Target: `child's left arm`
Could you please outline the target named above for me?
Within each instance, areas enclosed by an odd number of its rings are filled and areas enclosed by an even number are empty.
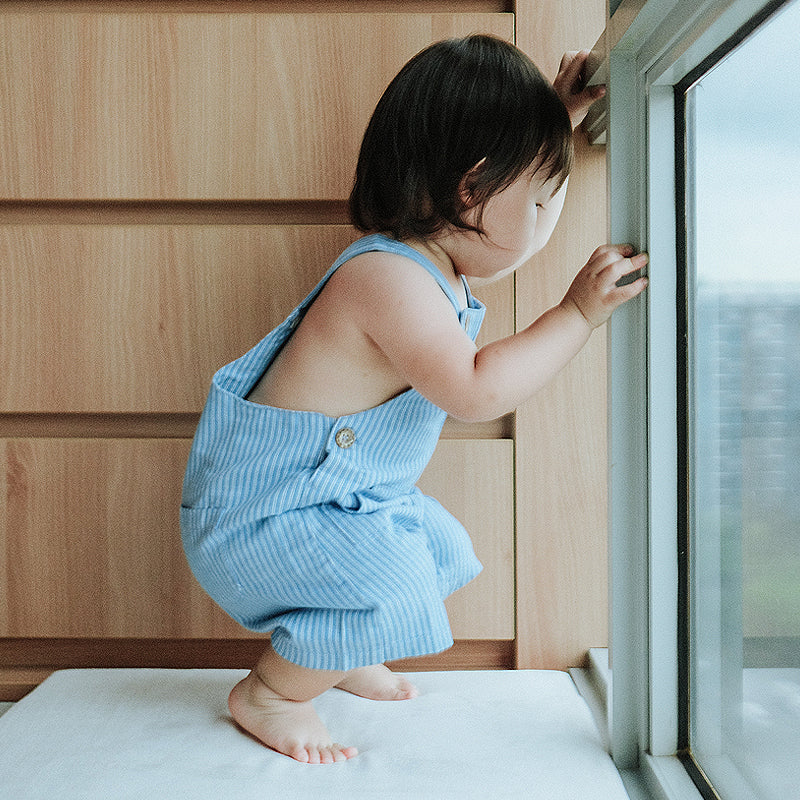
[[[585,117],[590,106],[597,100],[605,94],[605,86],[600,85],[588,87],[586,83],[587,77],[585,73],[588,58],[590,54],[589,50],[566,52],[561,61],[558,74],[553,81],[553,86],[564,104],[569,114],[573,130],[577,128]]]

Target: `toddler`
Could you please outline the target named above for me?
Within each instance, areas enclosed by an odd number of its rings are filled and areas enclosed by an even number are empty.
[[[644,267],[647,257],[628,246],[601,246],[581,269],[561,302],[519,333],[477,349],[474,341],[486,310],[471,294],[467,278],[493,280],[516,270],[547,243],[562,208],[572,156],[572,132],[601,90],[582,88],[586,52],[567,54],[552,85],[516,47],[490,36],[477,35],[436,43],[415,56],[392,81],[377,106],[363,139],[350,206],[353,223],[367,235],[345,250],[307,298],[256,347],[216,373],[193,444],[185,478],[181,515],[183,541],[191,568],[211,598],[247,629],[272,633],[267,649],[251,673],[230,692],[229,707],[235,722],[267,746],[304,763],[334,763],[356,756],[356,747],[335,744],[310,701],[333,686],[377,701],[414,698],[416,687],[384,666],[385,661],[443,651],[453,644],[443,599],[476,576],[481,568],[462,525],[414,486],[434,451],[446,415],[469,421],[489,420],[510,412],[555,375],[617,307],[645,289],[645,277],[618,286],[622,277]]]

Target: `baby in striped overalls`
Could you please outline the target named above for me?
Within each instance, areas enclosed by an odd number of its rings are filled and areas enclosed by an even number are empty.
[[[640,277],[618,287],[619,279],[644,267],[647,257],[628,246],[600,246],[578,273],[563,300],[522,331],[478,349],[474,342],[486,309],[472,296],[466,278],[493,280],[516,270],[547,243],[562,208],[572,156],[572,132],[602,90],[583,88],[586,52],[566,54],[552,85],[514,45],[482,35],[436,43],[415,56],[389,85],[373,114],[362,143],[350,205],[353,222],[366,235],[345,250],[306,299],[256,347],[216,373],[194,440],[185,477],[181,514],[182,539],[191,568],[211,598],[247,629],[272,633],[256,668],[230,692],[229,707],[235,721],[267,746],[304,763],[331,763],[355,757],[357,748],[334,743],[310,701],[333,686],[375,700],[405,700],[417,695],[415,687],[385,666],[384,661],[442,651],[453,644],[443,599],[481,571],[465,530],[448,512],[414,486],[433,452],[446,415],[469,421],[494,419],[514,409],[558,372],[618,306],[641,292],[647,281]]]

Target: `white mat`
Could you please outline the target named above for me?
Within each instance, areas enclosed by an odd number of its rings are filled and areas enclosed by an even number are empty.
[[[422,696],[402,702],[374,702],[333,689],[313,702],[337,741],[358,746],[360,754],[345,764],[305,766],[269,750],[239,731],[229,718],[226,705],[228,690],[247,672],[231,670],[96,669],[59,671],[0,718],[0,796],[5,800],[266,800],[393,800],[399,798],[434,800],[477,798],[481,800],[627,800],[627,794],[593,724],[591,715],[567,673],[540,671],[475,671],[410,674]]]

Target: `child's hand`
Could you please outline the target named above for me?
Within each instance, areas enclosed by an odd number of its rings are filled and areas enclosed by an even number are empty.
[[[587,78],[585,74],[586,65],[590,50],[566,52],[561,61],[558,74],[554,80],[553,85],[566,108],[569,114],[573,129],[577,128],[585,117],[590,106],[597,100],[605,94],[605,86],[600,85],[589,87],[585,85]]]
[[[617,307],[641,293],[647,287],[647,277],[640,277],[625,285],[617,285],[622,278],[643,268],[648,262],[648,256],[643,253],[635,254],[634,248],[629,245],[609,245],[598,248],[575,278],[562,302],[562,306],[572,305],[580,313],[591,328],[596,328],[605,322]]]

